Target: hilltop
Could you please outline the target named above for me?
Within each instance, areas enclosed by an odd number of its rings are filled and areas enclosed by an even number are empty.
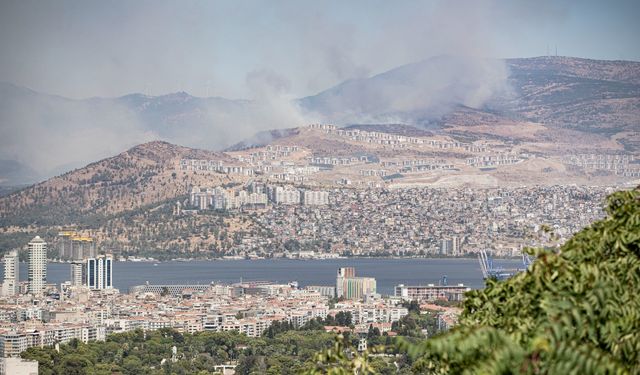
[[[200,175],[194,171],[181,171],[179,167],[181,159],[204,159],[225,162],[233,161],[223,153],[188,148],[174,145],[166,142],[155,141],[136,146],[118,155],[96,162],[18,191],[0,199],[0,220],[2,226],[15,225],[61,225],[81,222],[89,217],[112,215],[171,199],[186,193],[189,186],[199,184],[204,179],[213,184],[220,184],[233,180],[227,175],[221,174]]]
[[[544,123],[552,127],[602,135],[620,141],[628,151],[637,152],[640,148],[640,136],[638,129],[640,122],[640,63],[625,61],[608,61],[561,57],[541,57],[528,59],[512,59],[507,61],[510,71],[510,81],[517,94],[507,107],[512,111],[531,121]]]
[[[113,249],[119,253],[147,251],[157,257],[156,251],[161,249],[174,251],[173,256],[178,257],[177,249],[183,252],[230,248],[232,234],[248,226],[233,218],[226,218],[216,215],[203,215],[176,217],[172,213],[178,203],[185,203],[190,186],[208,186],[231,185],[247,181],[247,176],[226,172],[224,166],[241,166],[245,164],[223,153],[183,147],[160,141],[152,141],[134,147],[115,156],[98,161],[7,195],[0,198],[0,249],[22,248],[35,233],[42,234],[55,250],[55,236],[60,229],[71,227],[91,235],[97,239],[102,249]],[[197,162],[205,160],[207,169],[185,168],[185,163]],[[210,231],[217,235],[209,237]],[[216,168],[208,169],[209,164]]]
[[[520,120],[489,112],[466,107],[461,107],[442,118],[439,131],[401,124],[353,125],[342,128],[305,126],[262,133],[223,152],[195,149],[158,141],[141,144],[115,156],[92,163],[0,198],[0,221],[3,226],[18,225],[59,225],[76,224],[151,207],[186,196],[191,186],[216,186],[253,180],[275,183],[296,183],[311,186],[337,187],[348,183],[351,187],[439,186],[467,186],[471,187],[570,184],[617,184],[629,180],[618,173],[616,168],[627,168],[632,173],[640,167],[633,158],[609,169],[585,169],[574,156],[595,153],[601,155],[625,155],[625,145],[618,139],[613,139],[597,133],[558,128],[548,124]],[[244,167],[252,172],[248,174],[184,168],[181,161],[200,160],[208,164]],[[291,168],[309,168],[299,173]]]
[[[214,97],[202,98],[182,92],[156,96],[136,94],[113,98],[70,99],[38,92],[6,83],[0,83],[0,121],[9,129],[23,131],[28,135],[6,134],[0,157],[0,184],[6,186],[34,182],[109,156],[138,144],[157,139],[194,148],[222,150],[265,145],[272,140],[289,135],[286,130],[304,125],[301,119],[311,118],[343,126],[369,124],[391,124],[406,125],[434,133],[472,123],[478,126],[467,134],[460,128],[453,130],[460,137],[518,137],[520,123],[542,124],[555,132],[549,139],[570,135],[590,145],[592,139],[611,139],[621,144],[627,152],[637,152],[640,146],[638,127],[640,115],[640,63],[629,61],[609,61],[562,57],[544,57],[498,60],[482,60],[443,56],[395,68],[367,78],[351,79],[311,96],[280,104],[284,107],[282,117],[268,119],[269,108],[253,101]],[[41,140],[36,148],[33,142],[21,143],[29,139],[28,134],[38,134]],[[45,151],[50,157],[37,157]],[[63,149],[71,138],[73,144]],[[528,128],[529,137],[536,135]],[[497,122],[503,126],[492,128]]]
[[[301,105],[311,111],[319,112],[339,123],[342,118],[378,119],[393,118],[403,119],[403,123],[428,127],[462,106],[530,121],[547,123],[554,126],[575,128],[582,131],[622,130],[638,124],[640,91],[640,63],[631,61],[609,61],[557,56],[498,60],[483,59],[478,60],[447,56],[442,56],[402,66],[372,77],[346,81],[315,95],[300,99]],[[479,105],[465,95],[471,92],[485,90],[491,94]],[[489,78],[476,77],[485,74]],[[415,87],[421,84],[429,88]]]

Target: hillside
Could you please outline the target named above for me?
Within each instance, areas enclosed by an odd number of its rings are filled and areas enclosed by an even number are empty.
[[[246,110],[247,101],[218,98],[198,98],[182,92],[158,96],[134,94],[113,98],[72,99],[41,93],[0,81],[0,181],[0,185],[13,185],[36,182],[83,166],[90,162],[105,158],[139,144],[158,139],[197,148],[218,149],[255,131],[239,131],[237,135],[226,133],[223,124],[230,118],[241,118]]]
[[[626,82],[632,84],[640,84],[640,62],[619,60],[600,60],[561,56],[541,56],[543,57],[506,59],[512,74],[517,74],[523,72],[537,73],[540,75],[548,75],[563,76],[613,82]]]
[[[638,130],[640,123],[640,62],[592,60],[568,57],[545,57],[499,60],[485,60],[477,61],[445,56],[402,66],[369,78],[350,80],[317,94],[300,100],[301,105],[309,111],[318,112],[337,123],[341,121],[372,123],[387,123],[399,120],[403,123],[437,130],[444,125],[489,125],[502,122],[520,123],[524,122],[541,123],[553,128],[568,129],[618,139],[630,152],[640,149]],[[472,93],[490,92],[480,101],[474,101]],[[503,130],[498,136],[511,136]],[[479,79],[478,74],[491,78]],[[490,130],[483,135],[492,136]]]
[[[513,188],[525,185],[612,185],[631,181],[614,170],[591,170],[580,167],[570,160],[571,152],[615,152],[617,145],[594,139],[581,149],[570,144],[570,134],[565,134],[563,144],[551,137],[555,134],[542,124],[522,123],[519,136],[484,136],[488,120],[497,121],[493,128],[501,127],[512,133],[517,125],[500,116],[490,117],[475,110],[467,109],[463,119],[449,118],[441,135],[404,125],[365,125],[343,128],[327,125],[312,125],[288,130],[266,144],[222,153],[188,148],[161,142],[145,143],[113,157],[102,160],[0,198],[0,249],[20,248],[37,233],[55,246],[55,234],[64,227],[73,227],[96,238],[101,248],[119,254],[147,255],[167,259],[187,256],[212,257],[227,255],[246,255],[253,250],[265,255],[283,252],[289,244],[281,231],[288,222],[275,220],[272,216],[304,211],[304,207],[280,205],[223,210],[199,210],[189,205],[188,193],[191,186],[206,188],[221,186],[233,194],[248,191],[248,182],[256,182],[260,185],[294,185],[298,188],[329,191],[331,196],[352,194],[353,190],[387,192],[398,189],[419,187],[442,188]],[[328,245],[324,237],[303,244],[311,250]],[[624,166],[638,169],[638,163]],[[252,171],[245,174],[239,167]]]
[[[592,138],[617,141],[630,153],[640,149],[640,62],[608,61],[563,57],[545,57],[499,60],[442,56],[395,68],[367,78],[352,79],[313,95],[289,102],[267,103],[214,97],[200,98],[181,92],[157,96],[134,94],[113,98],[72,99],[41,93],[7,83],[0,84],[0,182],[4,186],[35,182],[104,158],[144,142],[159,139],[189,147],[216,150],[263,146],[276,139],[288,135],[288,129],[319,121],[343,126],[365,124],[395,124],[415,126],[434,132],[450,129],[457,137],[519,137],[518,123],[535,123],[544,125],[555,132],[551,140],[566,134],[577,135],[588,144]],[[478,126],[467,134],[462,127],[473,123]],[[534,128],[528,127],[523,137],[535,136]],[[38,134],[38,142],[33,141],[33,134]]]
[[[0,222],[3,227],[11,225],[61,225],[81,222],[89,217],[111,215],[164,201],[186,193],[189,186],[205,179],[213,184],[231,181],[229,176],[222,174],[199,175],[192,171],[180,171],[178,167],[181,159],[206,159],[227,162],[232,161],[223,153],[192,149],[156,141],[137,146],[116,156],[96,162],[16,192],[0,199]]]
[[[0,182],[6,186],[26,181],[51,166],[62,166],[67,157],[82,158],[94,154],[97,161],[29,187],[0,189],[0,250],[21,247],[34,233],[46,233],[50,241],[61,226],[74,226],[97,237],[103,247],[132,253],[161,251],[179,253],[234,254],[245,238],[255,242],[273,235],[258,220],[265,212],[231,213],[208,210],[198,214],[173,214],[179,202],[184,208],[190,186],[213,187],[222,185],[238,192],[248,180],[268,184],[292,184],[311,189],[398,189],[419,187],[442,188],[489,188],[543,185],[611,186],[628,184],[640,177],[640,63],[553,57],[477,62],[443,57],[403,66],[369,78],[347,81],[322,93],[295,101],[304,110],[330,118],[336,126],[300,124],[265,130],[261,120],[245,114],[243,127],[234,126],[232,113],[243,113],[255,103],[214,98],[195,98],[183,92],[156,97],[134,94],[119,98],[72,100],[0,83],[0,119],[5,124],[24,123],[23,130],[30,134],[28,148],[22,149],[16,133],[2,138],[2,152],[34,158],[24,162],[0,156]],[[187,145],[220,144],[233,145],[218,153],[159,141],[145,142],[149,139],[184,139]],[[211,113],[225,114],[219,123],[211,120]],[[256,131],[239,143],[248,126]],[[249,174],[222,167],[246,167]],[[476,76],[491,73],[490,80]]]
[[[517,94],[516,98],[510,102],[510,109],[530,121],[539,122],[555,127],[602,135],[619,139],[629,151],[637,151],[640,147],[638,128],[640,124],[640,63],[624,61],[606,61],[561,57],[540,57],[542,58],[506,60],[511,72],[510,81]]]
[[[332,160],[336,162],[304,177],[305,185],[336,186],[340,179],[349,179],[356,186],[386,186],[392,184],[437,186],[442,182],[465,185],[472,181],[491,181],[491,185],[549,184],[562,183],[590,184],[615,183],[625,180],[608,171],[586,171],[568,164],[565,158],[574,153],[619,153],[624,151],[621,143],[599,134],[566,129],[557,129],[547,124],[524,121],[466,107],[461,107],[441,119],[441,131],[431,132],[408,125],[355,125],[328,131],[307,126],[261,133],[247,141],[222,153],[189,148],[158,141],[141,144],[115,156],[90,164],[0,198],[0,225],[5,226],[84,224],[90,221],[154,206],[186,195],[190,186],[213,186],[249,180],[247,176],[211,171],[184,170],[179,163],[184,159],[199,159],[228,165],[247,166],[257,171],[254,179],[278,183],[286,181],[289,166],[306,166],[325,163],[312,160]],[[470,158],[496,157],[501,155],[509,158],[509,162],[481,167],[468,163]],[[298,147],[297,151],[285,155],[269,150],[273,147]],[[269,173],[259,172],[267,165]],[[392,181],[383,177],[394,175]]]

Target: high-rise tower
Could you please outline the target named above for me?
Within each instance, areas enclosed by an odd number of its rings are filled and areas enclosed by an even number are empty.
[[[28,270],[29,292],[35,296],[41,296],[45,290],[47,274],[47,243],[37,235],[36,237],[31,240],[28,245],[29,251],[29,265]]]
[[[4,280],[2,286],[2,294],[6,296],[11,296],[16,295],[18,290],[19,276],[19,260],[18,253],[15,249],[4,256]]]
[[[87,280],[86,285],[91,289],[109,289],[113,288],[112,282],[113,264],[113,256],[109,254],[107,255],[101,255],[95,258],[91,258],[87,260],[86,271]]]
[[[95,242],[93,237],[82,235],[75,231],[71,230],[64,230],[59,232],[57,239],[57,243],[58,255],[60,259],[65,260],[79,261],[82,262],[89,258],[94,258],[97,254]]]
[[[70,264],[70,281],[72,286],[81,286],[83,285],[84,269],[84,264],[81,262],[75,261]]]

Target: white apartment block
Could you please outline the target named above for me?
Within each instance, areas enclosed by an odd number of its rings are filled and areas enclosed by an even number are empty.
[[[2,296],[12,296],[16,295],[18,290],[19,276],[19,261],[18,252],[14,250],[5,255],[4,260],[4,280],[2,286]]]
[[[270,191],[271,199],[274,203],[287,205],[288,204],[299,204],[301,199],[301,195],[299,190],[288,187],[277,186],[269,189]]]
[[[314,191],[306,190],[303,194],[303,205],[327,205],[329,202],[329,196],[328,192],[324,191]]]
[[[38,236],[34,237],[28,245],[29,251],[29,273],[28,277],[29,283],[29,293],[35,296],[41,296],[44,292],[46,286],[47,272],[47,243]]]

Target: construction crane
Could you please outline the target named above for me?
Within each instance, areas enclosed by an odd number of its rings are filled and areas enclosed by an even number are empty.
[[[527,254],[523,254],[523,264],[524,268],[508,269],[500,267],[494,266],[493,259],[490,253],[486,250],[480,250],[478,253],[478,258],[482,274],[484,279],[493,278],[499,280],[503,280],[507,279],[520,272],[526,270],[533,261]]]

